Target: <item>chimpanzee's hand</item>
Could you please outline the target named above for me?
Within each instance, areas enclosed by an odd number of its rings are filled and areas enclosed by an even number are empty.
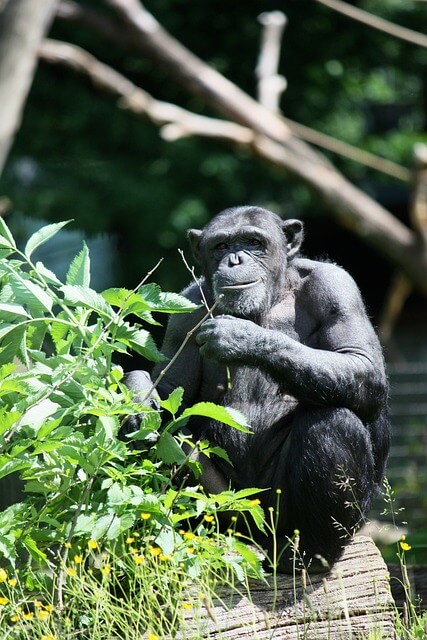
[[[124,381],[127,387],[134,392],[133,400],[154,408],[159,410],[160,404],[160,399],[156,390],[153,390],[153,384],[150,376],[147,371],[139,370],[135,370],[126,374]],[[120,431],[120,437],[125,438],[137,433],[140,430],[143,413],[142,414],[130,415],[124,423]],[[159,437],[154,431],[148,435],[143,442],[137,440],[129,441],[130,448],[142,449],[155,443]]]
[[[244,362],[253,351],[256,344],[256,335],[260,332],[260,327],[251,321],[228,315],[221,315],[204,322],[196,337],[196,341],[200,347],[200,351],[201,355],[210,359],[226,364],[230,364],[234,362]]]

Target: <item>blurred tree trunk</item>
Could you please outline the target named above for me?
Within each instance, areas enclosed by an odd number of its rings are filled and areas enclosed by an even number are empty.
[[[3,168],[15,134],[19,127],[26,98],[30,88],[36,66],[38,48],[50,26],[58,0],[3,0],[0,4],[0,174]]]

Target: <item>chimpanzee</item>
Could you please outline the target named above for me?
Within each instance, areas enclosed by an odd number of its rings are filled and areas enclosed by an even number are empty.
[[[201,481],[207,492],[218,492],[227,488],[257,487],[265,490],[259,495],[264,508],[278,507],[278,546],[283,549],[295,529],[300,531],[300,553],[315,566],[319,555],[331,564],[340,556],[344,543],[360,525],[382,480],[389,447],[390,434],[387,401],[388,390],[381,347],[367,315],[358,288],[347,272],[333,263],[310,260],[299,256],[304,227],[298,219],[282,220],[274,213],[256,206],[244,206],[223,210],[201,230],[189,229],[188,235],[194,255],[204,275],[200,285],[193,283],[183,292],[190,300],[210,306],[218,301],[212,316],[204,322],[163,378],[158,389],[160,396],[166,396],[177,386],[184,387],[184,405],[189,406],[198,401],[210,401],[238,409],[246,415],[254,433],[245,434],[219,423],[200,419],[189,426],[194,440],[204,439],[226,450],[233,466],[220,458],[205,460]],[[162,351],[169,359],[174,356],[187,334],[207,313],[203,306],[190,314],[170,317]],[[290,553],[284,552],[279,570],[289,571]],[[141,376],[133,371],[128,383],[137,390]],[[154,372],[155,377],[164,366],[160,364]]]

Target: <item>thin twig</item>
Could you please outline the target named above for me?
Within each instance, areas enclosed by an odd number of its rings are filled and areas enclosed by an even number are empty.
[[[224,294],[220,294],[220,295],[211,308],[209,308],[207,312],[203,317],[186,335],[180,347],[174,356],[165,368],[162,370],[150,389],[148,391],[142,401],[142,403],[147,399],[156,388],[163,378],[180,355],[190,339],[194,334],[207,319],[211,317],[213,312],[219,304]]]

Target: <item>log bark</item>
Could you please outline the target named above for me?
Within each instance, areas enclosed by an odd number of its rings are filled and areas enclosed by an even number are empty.
[[[192,613],[188,615],[188,628],[181,637],[186,638],[192,637],[191,633],[201,633],[202,637],[221,640],[271,640],[311,638],[318,640],[339,640],[374,637],[380,637],[384,640],[395,639],[396,608],[391,595],[388,570],[378,550],[371,539],[363,536],[357,536],[346,548],[342,558],[327,576],[313,575],[303,585],[300,577],[278,576],[276,591],[271,578],[268,584],[257,582],[251,584],[251,599],[240,593],[225,589],[217,593],[217,598],[200,617]],[[275,593],[278,597],[274,606]]]
[[[0,162],[0,174],[2,170],[16,132],[20,125],[25,102],[33,77],[37,60],[37,50],[50,25],[58,0],[6,0],[0,9]]]

